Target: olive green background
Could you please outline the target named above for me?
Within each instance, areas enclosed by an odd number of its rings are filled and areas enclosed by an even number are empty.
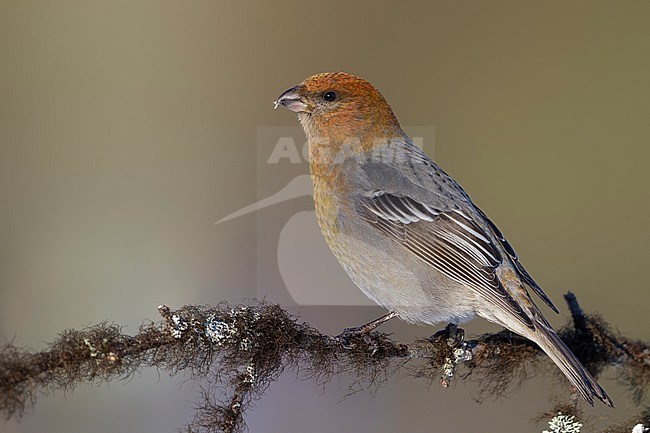
[[[436,132],[435,158],[505,231],[530,271],[561,308],[563,316],[550,318],[558,326],[567,318],[561,294],[573,289],[586,311],[598,311],[627,336],[650,340],[648,309],[650,142],[650,3],[627,1],[352,2],[10,1],[0,0],[0,340],[40,349],[60,331],[111,319],[133,333],[144,319],[157,319],[156,305],[236,303],[254,295],[257,242],[255,217],[241,218],[226,227],[213,225],[217,219],[256,200],[257,126],[297,124],[288,111],[273,111],[271,102],[282,91],[316,72],[342,70],[368,78],[386,95],[403,125],[434,125]],[[551,406],[547,398],[555,379],[530,381],[509,399],[476,403],[476,385],[459,383],[446,391],[408,377],[393,378],[373,397],[364,392],[344,399],[350,380],[335,380],[323,388],[287,373],[247,416],[251,431],[276,432],[362,431],[367,432],[542,431],[531,419]],[[80,387],[74,393],[45,396],[21,422],[7,421],[0,432],[94,432],[111,431],[170,432],[190,421],[198,389],[182,377],[144,370],[129,382]],[[301,308],[302,318],[330,333],[381,315],[381,308],[321,308]],[[609,370],[602,381],[618,405],[615,412],[600,406],[588,412],[599,425],[630,416],[636,410]],[[408,340],[435,332],[394,321],[384,329]],[[465,328],[474,334],[496,328],[478,319]]]

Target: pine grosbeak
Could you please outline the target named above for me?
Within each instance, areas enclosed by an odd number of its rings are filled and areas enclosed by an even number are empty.
[[[557,309],[521,264],[514,250],[499,230],[473,202],[461,187],[418,148],[404,132],[386,100],[369,82],[349,74],[339,72],[314,75],[283,93],[275,103],[297,113],[308,140],[309,158],[317,219],[326,242],[352,280],[370,298],[391,312],[363,328],[366,332],[395,315],[410,323],[433,324],[445,321],[456,323],[468,320],[477,315],[503,326],[539,345],[557,365],[585,400],[593,406],[594,396],[609,406],[614,406],[607,394],[557,335],[532,300],[526,288],[531,288],[553,311]]]

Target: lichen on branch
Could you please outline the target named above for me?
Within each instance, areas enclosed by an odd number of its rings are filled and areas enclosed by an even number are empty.
[[[118,325],[103,323],[81,330],[66,330],[44,351],[30,352],[9,343],[0,349],[0,410],[7,419],[20,417],[35,404],[39,394],[59,390],[69,391],[84,382],[99,383],[127,379],[141,368],[154,367],[172,374],[185,372],[205,384],[195,417],[186,427],[187,432],[238,432],[244,430],[246,409],[285,371],[299,369],[302,377],[326,384],[333,375],[344,375],[363,389],[377,390],[393,372],[404,369],[415,376],[446,386],[459,377],[477,381],[483,397],[506,397],[524,381],[539,372],[541,366],[551,364],[535,344],[508,331],[482,335],[470,340],[465,339],[462,330],[449,326],[431,337],[408,343],[392,341],[387,334],[375,332],[365,335],[329,336],[298,320],[278,305],[255,301],[247,305],[187,306],[174,310],[166,306],[158,307],[163,320],[144,324],[134,336],[124,334]],[[639,405],[650,382],[650,350],[647,344],[626,339],[614,332],[601,317],[584,314],[573,297],[568,297],[574,325],[563,328],[559,335],[595,375],[609,365],[618,365],[619,378],[630,390],[633,400]]]

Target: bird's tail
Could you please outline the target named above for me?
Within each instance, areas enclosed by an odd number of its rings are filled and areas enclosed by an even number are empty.
[[[538,323],[536,329],[534,340],[553,361],[560,369],[588,404],[594,405],[594,396],[610,407],[614,407],[612,400],[598,383],[553,330],[544,324]]]

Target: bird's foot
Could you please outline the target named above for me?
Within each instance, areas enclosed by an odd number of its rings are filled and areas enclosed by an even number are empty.
[[[447,344],[451,347],[457,347],[461,345],[464,341],[464,330],[460,328],[454,323],[449,323],[444,329],[437,332],[428,339],[431,341],[439,341],[443,339],[447,339]]]
[[[367,344],[369,341],[369,334],[380,325],[398,315],[391,311],[390,313],[363,325],[357,327],[345,328],[342,333],[334,337],[344,348],[351,349],[354,345],[351,340],[358,338],[362,338]]]
[[[440,331],[433,335],[430,339],[439,341],[445,339],[449,349],[442,369],[442,373],[440,382],[441,386],[445,388],[449,387],[457,368],[458,364],[472,359],[472,352],[471,348],[464,340],[464,329],[458,328],[456,324],[450,322],[445,329]]]
[[[352,349],[357,346],[358,342],[362,342],[367,344],[370,343],[370,331],[365,331],[360,328],[364,327],[356,327],[354,328],[347,328],[340,334],[334,337],[334,338],[343,348],[348,349]]]
[[[447,342],[450,347],[459,346],[464,342],[464,331],[462,328],[458,328],[457,324],[451,323],[447,326],[448,334],[448,340]]]

